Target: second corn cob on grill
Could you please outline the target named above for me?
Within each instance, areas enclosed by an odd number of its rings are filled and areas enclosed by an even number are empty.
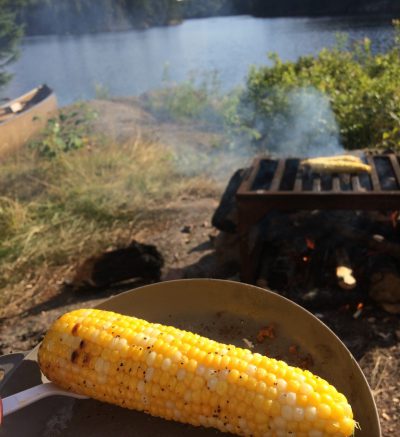
[[[301,165],[310,167],[313,171],[323,173],[360,173],[364,172],[371,173],[371,166],[367,164],[364,164],[362,160],[358,157],[350,155],[341,155],[339,156],[323,157],[306,159],[301,161]]]
[[[56,321],[46,335],[40,348],[38,358],[41,369],[48,378],[65,389],[120,406],[147,412],[153,415],[197,426],[213,427],[222,431],[244,436],[281,437],[347,437],[353,434],[355,426],[351,408],[345,397],[327,382],[311,373],[235,346],[222,344],[189,332],[106,311],[90,309],[84,309],[67,313]]]

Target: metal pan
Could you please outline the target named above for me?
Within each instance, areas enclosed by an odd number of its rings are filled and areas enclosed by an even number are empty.
[[[377,437],[381,436],[377,410],[370,389],[362,372],[353,357],[340,340],[319,320],[296,304],[274,293],[246,284],[220,280],[198,279],[165,282],[147,286],[121,294],[102,303],[99,308],[136,316],[154,322],[164,323],[191,330],[220,341],[246,347],[244,338],[255,344],[254,350],[264,354],[268,346],[268,353],[293,362],[293,356],[288,352],[290,345],[297,345],[301,355],[311,354],[313,361],[312,371],[330,382],[346,395],[353,408],[356,420],[360,423],[361,429],[356,431],[355,437]],[[24,437],[76,436],[97,437],[115,435],[136,437],[141,436],[175,436],[207,437],[225,435],[216,430],[197,428],[151,417],[143,413],[128,410],[91,400],[76,400],[56,396],[42,400],[6,417],[0,435]],[[1,391],[1,396],[5,397],[42,382],[42,377],[36,362],[37,348],[28,354]],[[255,341],[259,328],[272,323],[276,325],[276,338],[260,345]]]

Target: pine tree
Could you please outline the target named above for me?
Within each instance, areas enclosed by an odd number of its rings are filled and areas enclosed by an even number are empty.
[[[17,25],[15,11],[14,12],[15,2],[12,0],[0,0],[0,88],[6,84],[11,79],[11,75],[4,70],[6,66],[16,58],[18,54],[18,44],[22,35],[22,28]]]

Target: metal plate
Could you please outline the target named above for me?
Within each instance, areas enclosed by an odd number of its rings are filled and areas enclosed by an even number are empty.
[[[380,429],[376,407],[368,385],[357,363],[343,344],[324,324],[301,307],[274,293],[250,285],[227,281],[202,279],[165,282],[147,286],[121,294],[102,303],[99,308],[118,312],[191,330],[220,341],[246,347],[243,338],[254,342],[256,351],[264,354],[268,343],[269,353],[290,361],[289,345],[297,344],[302,354],[311,354],[314,362],[312,371],[330,382],[346,395],[353,408],[354,414],[362,429],[356,432],[356,437],[380,437]],[[0,431],[0,435],[25,437],[72,436],[99,437],[113,435],[133,436],[177,436],[206,437],[227,435],[214,430],[193,427],[151,417],[142,413],[128,410],[91,400],[77,400],[53,397],[38,402],[5,418],[4,426]],[[3,397],[39,383],[42,377],[36,362],[36,348],[24,360],[1,392]],[[258,346],[254,339],[260,328],[271,323],[276,325],[277,338]]]

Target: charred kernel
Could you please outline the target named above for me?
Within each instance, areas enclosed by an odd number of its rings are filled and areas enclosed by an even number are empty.
[[[79,352],[75,350],[71,353],[71,362],[74,363],[78,360],[79,354]]]
[[[80,323],[76,323],[73,327],[71,332],[72,334],[72,335],[76,336],[78,335],[78,331],[80,327]]]

